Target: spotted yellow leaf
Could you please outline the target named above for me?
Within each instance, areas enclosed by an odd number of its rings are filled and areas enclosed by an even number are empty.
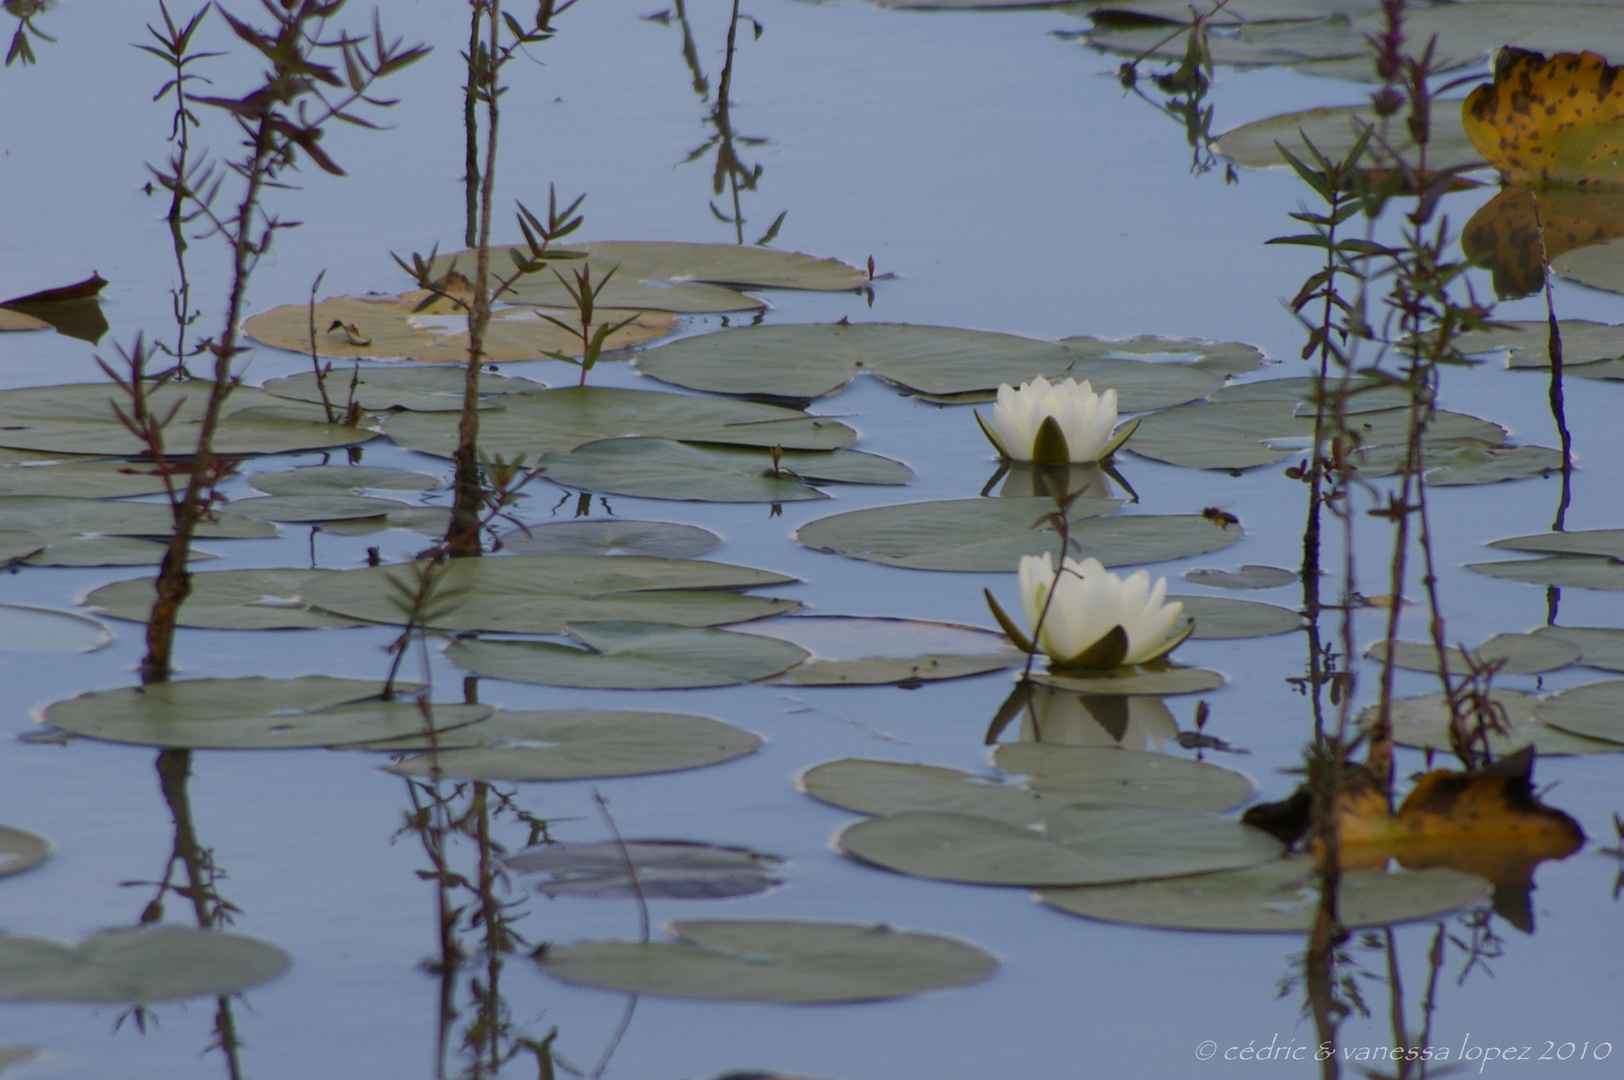
[[[1508,182],[1528,184],[1624,184],[1624,68],[1609,65],[1602,56],[1589,52],[1555,54],[1548,59],[1539,53],[1507,47],[1498,54],[1494,82],[1478,87],[1464,100],[1462,123],[1471,142]]]

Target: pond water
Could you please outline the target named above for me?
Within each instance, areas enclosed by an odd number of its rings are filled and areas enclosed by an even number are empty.
[[[618,779],[496,785],[559,841],[607,840],[594,789],[627,839],[678,839],[750,848],[784,859],[774,890],[734,900],[649,900],[653,923],[698,918],[837,919],[951,936],[998,956],[997,973],[967,986],[884,1002],[807,1006],[638,998],[554,981],[525,957],[530,946],[637,936],[633,901],[531,895],[519,875],[507,895],[526,941],[499,971],[504,1038],[540,1038],[581,1075],[698,1079],[749,1070],[834,1079],[1310,1074],[1319,1064],[1223,1060],[1230,1047],[1318,1044],[1304,1001],[1301,936],[1172,932],[1088,921],[1030,901],[1026,890],[951,884],[890,873],[837,854],[830,839],[856,817],[801,793],[795,778],[812,765],[844,757],[927,763],[995,777],[982,739],[1012,686],[1009,671],[912,687],[758,685],[667,691],[567,689],[481,679],[478,700],[508,708],[648,708],[714,717],[762,736],[758,752],[703,769]],[[1050,33],[1088,25],[1076,10],[915,11],[760,0],[741,27],[730,87],[741,158],[763,171],[741,198],[748,242],[786,213],[773,245],[877,267],[872,293],[768,291],[765,324],[877,321],[963,327],[1043,339],[1151,334],[1254,344],[1268,359],[1249,380],[1302,374],[1302,329],[1284,304],[1318,264],[1310,249],[1266,247],[1309,193],[1286,169],[1193,171],[1183,128],[1120,86],[1116,58]],[[377,754],[316,750],[196,751],[189,786],[191,821],[240,932],[275,943],[294,957],[289,974],[231,1000],[236,1063],[218,1049],[216,999],[157,1005],[140,1018],[115,1005],[0,1004],[0,1043],[39,1051],[4,1073],[22,1077],[421,1076],[478,1072],[462,1040],[480,1015],[466,978],[442,999],[438,902],[420,835],[401,828],[414,796]],[[101,273],[108,332],[96,345],[43,331],[1,337],[3,388],[101,380],[93,359],[136,337],[171,339],[174,260],[163,199],[144,190],[170,127],[160,64],[135,50],[157,5],[69,0],[39,15],[38,65],[0,72],[8,106],[0,123],[0,296],[20,295]],[[496,194],[500,241],[513,242],[506,207],[585,192],[585,239],[733,242],[735,228],[713,214],[713,156],[684,162],[703,142],[723,59],[730,5],[704,0],[654,21],[661,4],[593,0],[559,17],[559,34],[507,67]],[[1394,1009],[1414,1034],[1430,994],[1432,1043],[1450,1048],[1624,1044],[1618,863],[1611,856],[1619,758],[1600,754],[1539,759],[1534,782],[1592,838],[1577,854],[1538,866],[1528,927],[1476,911],[1350,940],[1348,970],[1365,1005],[1341,1026],[1341,1048],[1392,1046]],[[385,130],[333,129],[324,145],[349,175],[302,172],[269,205],[290,222],[252,279],[249,311],[305,301],[319,272],[324,296],[409,288],[389,253],[461,248],[465,5],[397,0],[382,11],[386,33],[434,45],[431,56],[389,81]],[[800,579],[758,592],[800,601],[808,614],[892,616],[990,627],[982,587],[1014,604],[1014,575],[902,569],[815,552],[792,539],[806,522],[862,507],[977,496],[997,466],[966,408],[929,404],[866,377],[811,407],[858,429],[860,449],[906,462],[918,476],[905,488],[836,486],[827,501],[725,504],[605,497],[589,515],[697,524],[723,537],[711,558]],[[6,933],[72,940],[139,921],[170,861],[177,829],[148,748],[81,739],[62,746],[10,741],[0,749],[0,822],[50,836],[55,854],[37,869],[0,881]],[[1289,796],[1310,730],[1303,635],[1185,642],[1178,660],[1228,676],[1223,689],[1165,699],[1173,721],[1192,732],[1198,700],[1211,707],[1204,731],[1247,753],[1205,755],[1254,779],[1260,800]],[[1240,594],[1181,581],[1194,567],[1300,566],[1305,492],[1275,465],[1238,474],[1179,468],[1129,454],[1117,458],[1143,513],[1193,514],[1212,506],[1239,518],[1245,537],[1219,551],[1151,565],[1180,592],[1300,604],[1299,586]],[[1465,571],[1489,539],[1549,529],[1561,486],[1557,476],[1432,491],[1448,636],[1469,643],[1547,623],[1546,589]],[[392,628],[179,632],[178,675],[383,678]],[[0,653],[6,734],[25,735],[49,702],[134,683],[143,645],[137,624],[107,619],[114,641],[86,654]],[[1617,386],[1570,379],[1566,411],[1577,461],[1568,529],[1618,526]],[[276,540],[200,541],[219,556],[198,569],[364,566],[370,547],[387,563],[407,560],[428,542],[406,529],[353,537],[284,523]],[[1213,133],[1290,110],[1362,102],[1370,87],[1286,70],[1220,68],[1208,99]],[[1556,445],[1543,373],[1506,371],[1498,359],[1445,374],[1442,405],[1501,423],[1519,444]],[[0,579],[0,602],[68,610],[92,590],[146,569],[25,567]],[[199,47],[233,52],[198,66],[224,94],[243,93],[257,70],[214,13],[200,30]],[[203,239],[188,254],[199,327],[217,326],[227,282],[219,243]],[[1564,588],[1557,622],[1586,628],[1621,625],[1614,592]],[[1553,301],[1563,319],[1618,320],[1619,296],[1558,280]],[[1388,524],[1360,518],[1362,589],[1383,594]],[[529,525],[571,519],[578,499],[539,480],[516,512]],[[361,462],[449,476],[447,462],[374,439]],[[1608,677],[1573,665],[1543,676],[1501,676],[1495,685],[1543,693]],[[307,370],[308,358],[262,347],[244,361],[250,384]],[[608,360],[590,373],[593,386],[675,389]],[[432,648],[436,700],[459,701],[465,674]],[[575,369],[542,361],[502,365],[502,374],[567,385]],[[247,460],[244,474],[347,459],[341,451]],[[1493,184],[1448,195],[1443,210],[1461,224],[1494,195]],[[530,829],[507,809],[490,826],[509,851],[525,846]],[[1612,1062],[1574,1059],[1537,1068],[1577,1077],[1615,1075]],[[210,114],[197,143],[230,154],[237,135]],[[1502,303],[1499,318],[1543,318],[1538,296]],[[680,335],[752,320],[706,314],[683,319]],[[1357,614],[1359,646],[1381,637],[1383,610]],[[1431,693],[1433,677],[1401,670],[1399,695]],[[189,900],[169,894],[165,921],[192,926]],[[1361,661],[1359,701],[1375,699],[1378,666]],[[1425,636],[1423,606],[1404,614],[1401,637]],[[1420,752],[1399,750],[1400,778],[1424,768]],[[532,1075],[536,1058],[523,1052],[500,1075]],[[449,856],[465,870],[476,853],[465,837]],[[256,494],[240,476],[221,488],[233,500]],[[1428,957],[1442,924],[1448,931],[1436,975]],[[707,88],[683,59],[686,32]],[[1156,749],[1194,758],[1171,738]]]

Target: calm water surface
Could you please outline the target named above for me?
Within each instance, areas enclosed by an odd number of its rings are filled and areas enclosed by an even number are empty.
[[[787,210],[777,245],[895,272],[874,295],[772,293],[768,322],[885,320],[963,326],[1043,337],[1152,333],[1251,342],[1275,361],[1258,376],[1299,374],[1300,329],[1283,305],[1315,262],[1305,249],[1264,248],[1305,194],[1287,172],[1192,175],[1181,129],[1120,89],[1115,61],[1046,34],[1080,24],[1060,12],[922,13],[752,0],[764,36],[742,34],[732,90],[738,132],[770,140],[743,152],[765,172],[743,201],[752,237]],[[890,1003],[802,1008],[642,999],[603,1076],[697,1079],[748,1067],[847,1080],[1310,1075],[1309,1065],[1198,1062],[1196,1047],[1315,1041],[1292,977],[1302,942],[1289,936],[1197,935],[1094,924],[1036,905],[1021,891],[952,886],[867,869],[830,851],[830,836],[852,817],[796,792],[794,776],[819,761],[857,755],[989,771],[980,738],[1010,684],[1000,674],[913,690],[758,687],[664,693],[566,691],[486,680],[481,697],[504,706],[666,708],[718,717],[765,736],[762,752],[709,770],[600,782],[624,833],[752,846],[788,858],[783,888],[748,900],[653,904],[653,917],[841,918],[960,936],[1004,961],[985,983]],[[245,1074],[259,1078],[432,1076],[438,1011],[433,896],[417,841],[395,836],[407,807],[406,786],[365,754],[302,752],[196,753],[191,794],[200,839],[226,874],[220,890],[242,910],[235,927],[286,947],[296,966],[236,1007]],[[144,193],[145,162],[162,160],[169,112],[151,101],[164,69],[132,48],[157,6],[123,0],[68,0],[44,17],[38,67],[0,72],[0,295],[16,295],[102,273],[111,332],[98,347],[171,332],[172,256],[162,200]],[[645,21],[660,4],[588,0],[560,20],[561,35],[508,68],[497,205],[586,191],[586,238],[730,242],[732,230],[710,214],[710,164],[681,162],[707,135],[676,25]],[[328,146],[351,175],[302,174],[271,206],[303,227],[283,234],[253,281],[250,310],[303,300],[321,270],[325,292],[397,291],[407,285],[387,253],[461,246],[461,4],[390,0],[385,29],[436,51],[386,87],[400,101],[383,133],[334,129]],[[985,624],[982,585],[1013,595],[1012,578],[893,570],[811,552],[789,538],[802,522],[866,504],[975,495],[994,465],[966,410],[938,410],[865,379],[814,409],[848,419],[868,450],[906,460],[920,476],[907,492],[837,488],[831,502],[737,507],[611,499],[619,516],[699,523],[725,536],[716,558],[799,576],[805,584],[774,591],[821,613],[904,615]],[[41,869],[0,883],[6,931],[71,939],[136,920],[168,856],[173,832],[148,750],[83,741],[67,747],[0,743],[0,821],[50,834],[58,851]],[[1462,977],[1463,952],[1446,959],[1432,1032],[1439,1045],[1624,1040],[1621,922],[1612,862],[1590,847],[1538,872],[1533,935],[1491,920],[1501,953]],[[0,1042],[43,1049],[16,1077],[220,1077],[212,1001],[158,1007],[143,1034],[111,1007],[0,1006]],[[1547,528],[1558,494],[1553,478],[1434,493],[1451,636],[1468,641],[1545,622],[1544,590],[1459,571],[1492,537]],[[1289,793],[1310,716],[1288,679],[1303,673],[1301,639],[1187,643],[1180,658],[1227,673],[1209,729],[1252,753],[1221,762],[1247,771],[1269,799]],[[1298,563],[1303,492],[1272,467],[1237,476],[1175,469],[1129,456],[1122,465],[1150,513],[1189,513],[1215,504],[1243,518],[1248,537],[1218,554],[1153,567],[1171,578],[1191,567]],[[382,676],[390,631],[180,632],[181,674]],[[501,984],[513,1020],[589,1073],[623,1019],[623,996],[557,984],[515,958]],[[128,685],[141,652],[138,628],[116,621],[110,648],[70,658],[0,655],[4,732],[27,732],[38,707],[88,689]],[[1568,528],[1618,526],[1618,396],[1624,389],[1586,381],[1568,400],[1579,465]],[[1517,442],[1555,444],[1542,379],[1491,365],[1447,378],[1443,403],[1506,424]],[[1290,109],[1360,101],[1361,87],[1282,72],[1219,72],[1214,131]],[[1615,757],[1541,760],[1536,780],[1593,838],[1607,839],[1619,800]],[[533,898],[520,929],[535,942],[628,936],[637,930],[631,903]],[[0,340],[4,387],[97,379],[89,345],[31,333]],[[0,579],[0,601],[60,607],[136,570],[31,569]],[[520,785],[517,800],[567,841],[603,838],[587,783]],[[283,525],[281,541],[222,543],[208,568],[309,565],[309,530]],[[316,538],[321,567],[359,566],[371,544],[395,561],[424,546],[417,534]],[[722,62],[728,5],[700,0],[690,14],[700,62],[714,87]],[[1434,930],[1429,922],[1394,934],[1412,1025]],[[1373,977],[1360,984],[1374,1018],[1349,1020],[1346,1046],[1389,1044],[1388,988]],[[194,297],[212,326],[223,301],[222,261],[206,241],[193,246]],[[1565,591],[1561,615],[1570,625],[1620,625],[1614,594]],[[1620,298],[1565,285],[1556,290],[1561,315],[1619,321]],[[1618,1075],[1614,1064],[1528,1062],[1499,1070],[1579,1077]],[[364,462],[444,473],[445,463],[375,442]],[[249,359],[250,382],[304,369],[301,358],[264,349]],[[252,72],[243,56],[202,67],[223,93],[240,93]],[[522,509],[526,521],[547,521],[559,493],[542,483]],[[1382,527],[1360,524],[1372,581],[1387,545]],[[1451,195],[1446,211],[1462,223],[1493,188]],[[623,363],[593,372],[599,385],[649,384]],[[572,377],[561,365],[529,364],[508,371],[556,383]],[[234,135],[211,118],[199,142],[229,153]],[[439,695],[454,698],[463,673],[436,659]],[[1573,667],[1545,679],[1551,688],[1597,679]],[[1431,679],[1400,672],[1400,693],[1430,692]],[[233,48],[211,15],[204,48]],[[1506,318],[1542,314],[1530,299],[1503,306]],[[1386,976],[1385,957],[1356,949],[1368,970]],[[1167,702],[1188,729],[1195,699]],[[1359,624],[1361,643],[1381,632],[1374,616]]]

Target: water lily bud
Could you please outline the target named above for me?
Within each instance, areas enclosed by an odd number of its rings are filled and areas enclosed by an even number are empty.
[[[1059,665],[1101,669],[1143,663],[1166,655],[1194,629],[1187,621],[1181,626],[1182,602],[1165,603],[1166,579],[1160,577],[1152,588],[1148,573],[1140,570],[1124,578],[1108,571],[1094,558],[1064,560],[1064,569],[1057,581],[1053,559],[1047,554],[1022,557],[1017,578],[1028,626],[1034,627],[1034,645]]]
[[[1112,436],[1117,416],[1117,396],[1114,388],[1096,395],[1087,379],[1080,383],[1071,378],[1052,384],[1040,376],[1017,388],[1007,384],[999,386],[990,424],[976,412],[976,417],[984,433],[1006,459],[1048,465],[1092,462],[1108,456],[1126,439],[1131,427],[1119,437]]]

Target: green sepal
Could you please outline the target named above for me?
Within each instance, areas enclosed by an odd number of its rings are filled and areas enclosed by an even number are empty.
[[[1135,418],[1120,427],[1099,454],[1099,460],[1109,459],[1128,439],[1137,428],[1142,418]]]
[[[993,427],[980,415],[979,410],[972,410],[981,431],[1002,457],[1009,458],[1008,453],[1002,445]]]
[[[1081,668],[1099,671],[1116,669],[1122,665],[1129,651],[1129,639],[1126,630],[1118,624],[1077,657],[1061,662],[1059,666],[1067,668]]]
[[[1062,466],[1070,464],[1070,453],[1066,438],[1057,419],[1052,416],[1046,416],[1039,426],[1034,438],[1032,449],[1032,461],[1037,465]]]
[[[1019,628],[1003,609],[989,589],[984,589],[984,594],[994,617],[1011,641],[1022,651],[1031,654],[1037,651],[1032,642]]]

